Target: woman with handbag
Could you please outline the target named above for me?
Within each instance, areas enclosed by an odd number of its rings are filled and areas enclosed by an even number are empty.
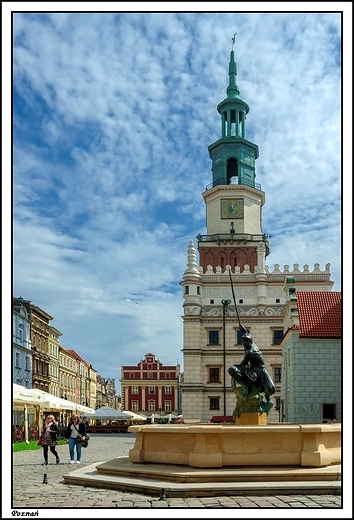
[[[73,414],[67,429],[65,436],[69,441],[70,464],[75,464],[75,455],[74,453],[76,445],[76,456],[77,458],[76,463],[79,464],[81,463],[82,451],[82,446],[80,441],[85,440],[86,432],[86,427],[85,423],[81,421],[79,417],[75,414]]]
[[[43,465],[48,465],[48,447],[53,455],[56,457],[56,464],[59,464],[60,462],[59,456],[55,448],[58,443],[59,428],[54,416],[52,415],[48,415],[44,423],[41,433],[41,437],[44,459]]]

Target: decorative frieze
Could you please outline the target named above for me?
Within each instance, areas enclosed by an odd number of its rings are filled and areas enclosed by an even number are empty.
[[[283,306],[274,306],[266,307],[266,309],[261,311],[256,307],[252,306],[243,306],[238,308],[239,316],[263,316],[261,315],[270,316],[283,316]],[[201,314],[202,317],[221,317],[223,313],[222,307],[203,307]],[[236,316],[236,311],[229,307],[228,306],[227,312],[227,316]]]

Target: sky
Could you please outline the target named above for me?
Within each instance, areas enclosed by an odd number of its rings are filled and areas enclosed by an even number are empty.
[[[12,295],[31,301],[54,318],[50,323],[61,332],[61,346],[74,350],[94,367],[101,376],[115,378],[118,389],[122,365],[135,365],[150,351],[165,365],[180,363],[183,370],[182,290],[179,284],[187,267],[187,247],[191,239],[197,247],[196,235],[206,233],[205,207],[201,193],[213,179],[207,146],[221,138],[221,122],[216,107],[226,96],[232,36],[237,33],[234,47],[240,96],[251,108],[246,121],[247,139],[259,146],[259,157],[256,162],[256,181],[265,193],[263,232],[271,235],[267,265],[272,272],[275,264],[313,268],[318,262],[322,271],[329,262],[334,291],[341,291],[341,232],[342,208],[341,119],[342,33],[340,12],[191,12],[103,12],[51,12],[40,4],[40,12],[23,11],[13,14],[13,92],[12,223]]]
[[[11,297],[20,295],[53,316],[52,325],[62,332],[61,345],[75,350],[103,376],[115,378],[119,393],[120,366],[137,363],[150,351],[165,365],[180,363],[183,370],[182,345],[182,292],[179,283],[187,266],[187,249],[189,241],[206,232],[205,209],[202,193],[213,178],[207,146],[219,139],[221,126],[216,107],[226,96],[231,39],[236,32],[235,50],[240,96],[251,108],[246,120],[247,138],[260,148],[255,170],[266,200],[263,210],[263,232],[270,234],[270,253],[266,261],[269,268],[308,264],[311,271],[317,262],[322,270],[330,262],[333,290],[342,291],[342,271],[347,263],[344,293],[346,313],[351,306],[352,252],[351,204],[352,78],[352,2],[203,2],[99,2],[2,2],[3,96],[2,140],[3,322],[11,324]],[[3,344],[11,343],[11,330],[3,328]],[[145,5],[154,11],[139,11]],[[321,516],[336,516],[334,510]],[[92,10],[82,13],[82,5]]]

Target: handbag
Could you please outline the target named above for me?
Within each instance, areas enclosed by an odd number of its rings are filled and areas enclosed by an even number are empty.
[[[90,441],[90,436],[87,434],[85,434],[84,438],[78,439],[77,438],[78,442],[83,443],[88,443],[89,439]]]
[[[40,436],[37,442],[37,445],[41,446],[42,444],[42,436]]]
[[[83,437],[85,438],[77,438],[77,442],[80,442],[82,445],[82,447],[87,447],[88,443],[88,442],[90,439],[90,438],[89,434],[86,433]],[[76,427],[75,424],[74,426],[78,433],[79,433],[79,431]]]
[[[84,448],[88,447],[88,442],[90,438],[91,437],[87,434],[83,437],[85,438],[77,439],[77,441],[81,444],[82,448]]]

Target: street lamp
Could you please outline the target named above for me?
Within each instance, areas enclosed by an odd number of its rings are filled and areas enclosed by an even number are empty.
[[[225,322],[227,306],[231,303],[230,299],[225,300],[224,298],[221,302],[223,306],[223,400],[224,412],[224,416],[226,416],[226,341],[225,326]]]
[[[284,400],[282,399],[280,399],[279,412],[279,422],[283,422],[284,406]]]

